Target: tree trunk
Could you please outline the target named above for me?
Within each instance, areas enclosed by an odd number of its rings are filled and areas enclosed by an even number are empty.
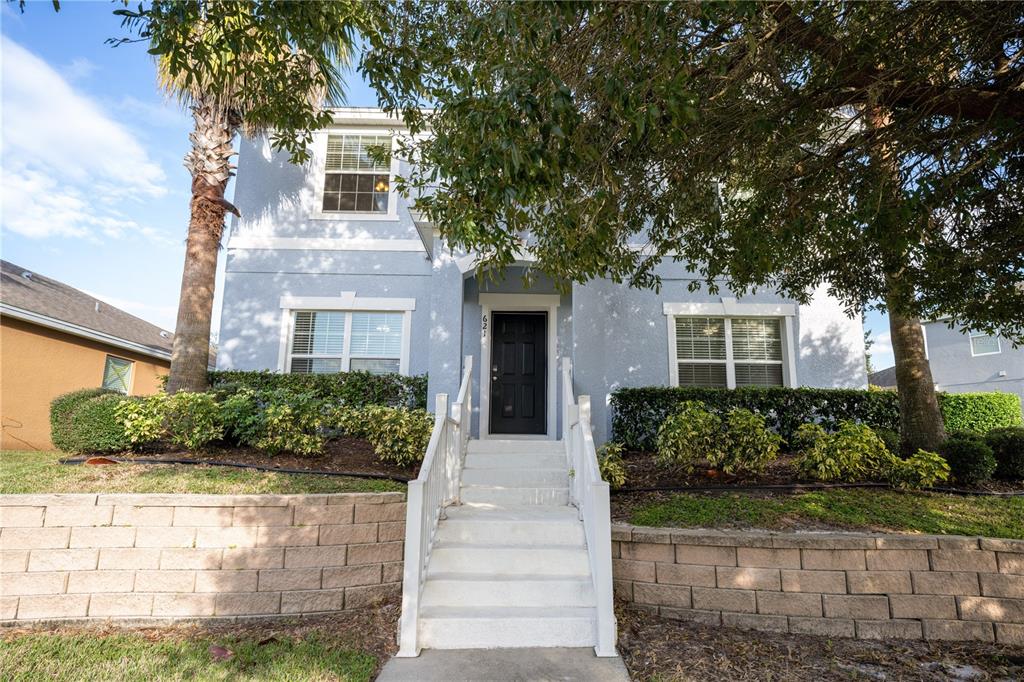
[[[233,206],[224,200],[224,192],[231,174],[230,157],[234,154],[232,142],[239,123],[236,115],[199,102],[193,108],[194,130],[190,135],[192,149],[185,158],[185,165],[193,176],[190,220],[167,392],[188,391],[205,391],[208,387],[208,363],[217,260],[226,211],[238,212]]]
[[[887,302],[891,339],[895,360],[895,369],[900,407],[900,439],[902,454],[909,455],[920,449],[935,451],[946,438],[944,423],[935,391],[929,362],[927,358],[924,337],[919,318],[907,317],[900,313],[899,288],[891,284]]]

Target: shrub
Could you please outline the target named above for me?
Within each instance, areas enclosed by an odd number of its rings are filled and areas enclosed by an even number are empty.
[[[289,452],[300,455],[311,456],[322,452],[325,440],[323,430],[325,425],[323,402],[310,394],[303,393],[293,394],[279,389],[263,395],[257,413],[258,422],[254,431],[255,438],[252,443],[257,448],[273,455],[283,452]]]
[[[895,458],[886,448],[882,440],[866,425],[844,421],[837,432],[818,438],[811,447],[802,452],[797,462],[797,467],[804,476],[823,481],[857,482],[866,478],[884,478]]]
[[[1024,479],[1024,427],[1011,427],[1007,428],[994,429],[988,432],[985,438],[986,443],[992,450],[997,463],[995,477],[1004,480],[1019,480]]]
[[[98,453],[121,452],[129,449],[131,444],[117,415],[117,407],[128,398],[119,393],[112,392],[95,396],[80,404],[70,415],[69,437],[66,444],[68,451],[78,453]]]
[[[601,478],[610,484],[610,488],[620,488],[625,484],[627,476],[624,462],[622,456],[624,448],[621,444],[609,441],[598,449],[597,458]]]
[[[255,391],[247,388],[243,388],[224,398],[220,404],[221,417],[224,428],[224,437],[233,444],[253,446],[263,433],[264,423],[260,402]]]
[[[321,374],[285,374],[266,371],[211,371],[209,377],[212,390],[223,398],[244,388],[260,393],[282,390],[287,392],[306,394],[330,404],[358,407],[373,405],[426,409],[427,375],[409,376],[394,374],[377,375],[366,372],[356,372]]]
[[[97,396],[115,393],[111,390],[100,388],[89,388],[75,391],[56,397],[50,405],[51,441],[56,448],[67,451],[73,451],[77,443],[71,424],[71,416],[82,404]]]
[[[791,450],[795,452],[803,452],[812,448],[822,439],[828,436],[827,432],[819,424],[811,423],[806,423],[797,428],[789,442]]]
[[[892,453],[899,453],[901,449],[900,444],[900,435],[897,430],[879,427],[873,429],[875,433],[883,442],[888,450]]]
[[[763,472],[767,465],[778,457],[781,437],[769,430],[763,417],[746,409],[739,408],[729,411],[725,423],[726,430],[724,455],[719,461],[711,460],[712,465],[727,474],[754,473]]]
[[[1022,424],[1021,400],[1016,394],[992,392],[990,393],[954,393],[940,394],[940,404],[946,428],[948,432],[967,431],[986,433],[993,429],[1017,426]]]
[[[680,404],[674,414],[664,420],[658,432],[656,444],[657,448],[657,463],[662,466],[678,469],[686,473],[691,473],[699,461],[704,460],[711,462],[724,460],[722,429],[722,419],[705,409],[701,403],[694,401],[687,401]]]
[[[129,398],[123,401],[117,406],[116,415],[121,424],[129,441],[135,446],[142,445],[156,441],[164,437],[166,433],[164,426],[164,403],[167,397],[163,392],[149,396]]]
[[[944,458],[939,454],[919,449],[916,453],[906,460],[893,457],[890,463],[886,478],[894,487],[907,490],[917,490],[922,488],[931,487],[938,483],[948,480],[950,473],[950,467]]]
[[[224,430],[219,406],[210,393],[179,392],[167,397],[163,404],[166,428],[171,442],[178,446],[191,450],[200,450],[210,443],[222,439]]]
[[[997,464],[992,449],[988,446],[980,435],[968,432],[958,432],[951,435],[949,439],[940,447],[939,452],[946,460],[950,467],[953,478],[960,484],[971,485],[989,480],[996,469]]]
[[[373,446],[379,460],[401,466],[407,466],[422,461],[430,438],[434,419],[433,415],[424,410],[411,410],[378,406],[370,406],[361,410],[365,436]]]

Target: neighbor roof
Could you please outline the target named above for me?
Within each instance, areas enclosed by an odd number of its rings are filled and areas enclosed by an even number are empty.
[[[897,387],[895,367],[893,366],[868,374],[868,381],[870,385],[881,387]]]
[[[163,359],[170,359],[173,334],[72,287],[9,262],[0,260],[0,311],[4,315],[38,324]]]

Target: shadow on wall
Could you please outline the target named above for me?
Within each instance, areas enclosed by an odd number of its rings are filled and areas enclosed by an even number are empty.
[[[861,338],[853,339],[837,323],[830,323],[821,334],[801,334],[798,355],[797,376],[800,384],[826,388],[867,387],[867,374],[863,347],[855,345]]]

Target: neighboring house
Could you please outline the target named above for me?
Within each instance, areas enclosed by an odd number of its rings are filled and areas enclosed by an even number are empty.
[[[1018,394],[1024,401],[1024,347],[1015,347],[1007,339],[978,332],[965,332],[949,327],[944,319],[923,323],[927,357],[930,364],[933,380],[937,390],[954,393],[999,391]],[[894,367],[870,374],[870,384],[882,387],[896,387]]]
[[[262,139],[242,141],[234,200],[243,217],[233,223],[228,242],[218,366],[225,369],[269,369],[282,372],[391,371],[429,375],[429,394],[457,392],[464,356],[476,358],[474,436],[512,435],[557,438],[561,408],[557,358],[568,357],[573,361],[576,393],[592,395],[596,441],[607,439],[609,427],[608,395],[618,387],[656,385],[866,387],[862,321],[845,316],[841,305],[821,291],[808,306],[766,292],[744,298],[688,292],[692,277],[681,264],[665,263],[658,269],[664,283],[660,294],[600,279],[575,286],[563,294],[524,257],[500,281],[478,280],[475,255],[452,252],[395,191],[393,178],[409,169],[398,157],[379,165],[365,151],[370,145],[390,145],[402,126],[375,109],[338,109],[333,127],[315,134],[310,164],[293,166]],[[528,288],[522,282],[528,272],[534,281]]]
[[[0,409],[2,413],[1,449],[51,450],[49,415],[49,403],[60,394],[83,388],[104,387],[134,395],[154,393],[160,389],[159,376],[167,374],[170,363],[172,334],[69,286],[5,261],[0,261]]]

